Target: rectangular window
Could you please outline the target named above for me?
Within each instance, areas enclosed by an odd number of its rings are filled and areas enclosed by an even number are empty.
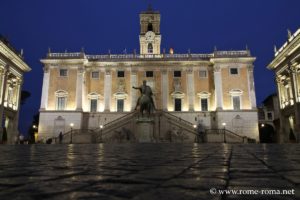
[[[202,78],[207,78],[207,71],[205,70],[200,70],[199,73],[199,77]]]
[[[97,112],[97,106],[98,102],[97,99],[91,99],[90,102],[90,112]]]
[[[125,75],[124,71],[118,71],[117,73],[117,77],[124,77]]]
[[[94,71],[91,73],[92,79],[99,79],[99,71]]]
[[[232,96],[233,108],[235,110],[240,110],[240,96]]]
[[[57,110],[65,110],[66,102],[66,97],[57,97]]]
[[[181,77],[181,71],[174,71],[174,77]]]
[[[66,69],[60,69],[59,72],[59,76],[62,77],[66,77],[68,74],[68,70]]]
[[[146,71],[146,77],[153,77],[153,71]]]
[[[208,111],[208,99],[206,98],[201,98],[201,111]]]
[[[117,112],[123,112],[124,110],[124,99],[117,99]]]
[[[175,111],[181,111],[181,101],[183,100],[176,98],[175,99],[175,103],[174,101],[175,105]]]
[[[268,112],[267,115],[267,119],[269,120],[273,120],[273,116],[271,112]]]
[[[230,68],[230,74],[233,75],[238,75],[238,68]]]

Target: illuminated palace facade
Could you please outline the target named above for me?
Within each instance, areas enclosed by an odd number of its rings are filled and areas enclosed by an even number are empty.
[[[275,53],[274,58],[267,68],[275,72],[275,77],[277,85],[278,97],[280,109],[280,125],[279,136],[278,141],[282,143],[289,142],[300,142],[300,28],[293,34],[288,30],[288,39],[279,50],[275,49]]]
[[[7,144],[11,144],[15,143],[19,135],[18,127],[19,119],[20,102],[22,85],[23,83],[23,74],[30,71],[31,69],[25,62],[23,58],[22,53],[16,51],[11,45],[8,40],[0,35],[0,120],[1,124],[0,131],[0,143]]]
[[[70,130],[70,123],[74,124],[74,129],[93,129],[133,112],[140,92],[131,87],[140,86],[145,79],[153,91],[156,109],[166,111],[193,124],[202,123],[207,129],[220,128],[225,128],[243,136],[258,139],[258,124],[253,74],[253,63],[256,57],[252,57],[249,50],[233,51],[217,51],[207,54],[174,54],[171,48],[169,53],[161,52],[160,12],[151,10],[140,12],[140,53],[126,54],[88,55],[83,52],[71,53],[56,53],[50,52],[41,61],[44,65],[44,73],[42,95],[40,111],[39,140],[57,136],[61,132],[66,132]]]

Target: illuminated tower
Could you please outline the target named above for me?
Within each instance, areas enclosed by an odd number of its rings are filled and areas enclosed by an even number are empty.
[[[160,15],[159,11],[153,11],[153,10],[150,5],[147,10],[140,13],[140,37],[139,35],[140,43],[140,54],[160,54],[161,39],[160,28]]]

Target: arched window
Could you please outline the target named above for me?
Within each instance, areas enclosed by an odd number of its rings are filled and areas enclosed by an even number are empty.
[[[232,109],[235,110],[240,110],[242,106],[240,105],[242,105],[241,101],[241,97],[243,93],[243,91],[239,89],[233,89],[229,91],[230,96],[231,94],[232,104]]]
[[[152,23],[149,23],[147,29],[149,31],[153,31],[153,27]]]
[[[98,106],[99,100],[101,96],[101,95],[95,92],[91,92],[93,93],[88,94],[88,98],[90,103],[90,112],[98,112]]]
[[[68,93],[66,91],[62,90],[59,90],[55,92],[56,100],[56,110],[65,110],[66,108],[67,103],[67,99]]]
[[[153,53],[153,47],[152,43],[149,43],[148,46],[148,53]]]

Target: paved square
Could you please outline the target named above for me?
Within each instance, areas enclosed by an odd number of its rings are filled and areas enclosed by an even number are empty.
[[[90,145],[0,145],[0,199],[99,199],[111,200],[132,199],[154,200],[159,199],[185,200],[216,199],[300,199],[300,144],[287,144],[283,145],[273,144],[266,145],[258,144],[231,145],[227,144],[92,144]],[[222,189],[243,190],[295,190],[296,195],[231,195],[210,194]]]

